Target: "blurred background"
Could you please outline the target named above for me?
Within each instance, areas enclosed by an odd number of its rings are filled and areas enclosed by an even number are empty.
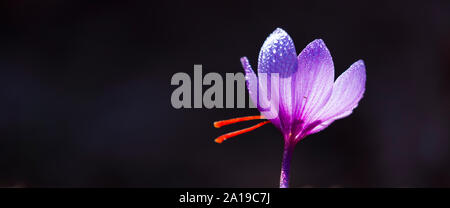
[[[224,133],[249,126],[252,122],[216,129],[212,126],[213,121],[259,113],[254,109],[174,109],[170,102],[171,93],[178,87],[169,85],[172,75],[180,71],[193,75],[193,64],[203,64],[203,72],[234,73],[243,71],[238,58],[246,55],[255,67],[259,50],[266,37],[277,27],[285,29],[293,39],[298,53],[312,40],[322,38],[333,55],[336,77],[358,59],[364,59],[367,69],[366,95],[351,116],[335,122],[325,130],[308,137],[297,145],[292,162],[291,187],[450,187],[449,123],[450,87],[450,1],[444,1],[298,1],[286,2],[280,1],[198,2],[184,1],[86,1],[49,0],[43,1],[3,0],[0,12],[0,187],[278,187],[283,143],[282,136],[274,126],[268,125],[220,144],[214,143],[214,138]]]

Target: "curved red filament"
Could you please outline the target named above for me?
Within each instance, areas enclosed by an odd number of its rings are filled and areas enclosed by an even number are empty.
[[[268,123],[270,123],[270,121],[265,121],[257,124],[253,126],[243,129],[225,134],[215,139],[215,142],[220,143],[230,138],[256,129]],[[214,122],[214,127],[219,128],[223,126],[227,125],[244,121],[255,120],[260,119],[264,119],[264,117],[260,115],[256,116],[249,116],[225,120]]]

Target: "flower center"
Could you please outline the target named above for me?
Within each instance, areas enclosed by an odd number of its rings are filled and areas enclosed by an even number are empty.
[[[243,129],[225,134],[220,136],[215,139],[215,142],[220,143],[232,137],[234,137],[241,134],[252,131],[268,123],[270,123],[270,121],[263,121],[253,126]],[[247,121],[261,119],[265,119],[263,116],[259,115],[257,116],[248,116],[236,118],[214,122],[214,127],[217,128],[228,125],[244,121]]]

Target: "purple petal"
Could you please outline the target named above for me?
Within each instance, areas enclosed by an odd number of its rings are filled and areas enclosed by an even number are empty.
[[[258,85],[258,78],[252,68],[247,58],[248,57],[242,57],[240,60],[245,72],[245,76],[249,95],[253,102],[258,108],[259,111],[267,118],[272,118],[274,119],[269,119],[276,127],[280,128],[279,119],[276,115],[278,113],[271,109],[267,110],[262,108],[261,106],[270,106],[271,103],[266,99],[262,98],[258,99],[258,89],[261,96],[262,95],[267,95],[266,88],[261,86],[262,85]]]
[[[279,73],[279,77],[287,77],[293,74],[297,69],[297,63],[296,56],[297,56],[294,44],[291,38],[285,31],[278,27],[265,41],[260,51],[258,63],[258,73]]]
[[[252,68],[247,58],[248,57],[242,57],[240,60],[245,72],[245,77],[249,94],[250,97],[255,105],[257,102],[257,83],[258,85],[257,77]]]
[[[260,86],[263,87],[268,94],[265,94],[267,99],[270,99],[271,108],[270,110],[272,115],[276,115],[280,122],[279,129],[287,135],[290,131],[292,116],[292,100],[291,79],[292,75],[297,71],[297,56],[294,44],[291,38],[284,30],[277,28],[266,40],[263,45],[259,54],[258,71]],[[276,72],[278,78],[274,84],[271,80]],[[262,76],[264,74],[267,76]]]
[[[316,120],[320,120],[322,123],[313,129],[309,134],[315,133],[324,129],[334,121],[338,119],[346,117],[352,113],[353,109],[357,107],[358,103],[363,96],[365,90],[366,74],[364,62],[361,59],[353,64],[342,74],[338,78],[334,84],[331,96],[329,100],[322,110],[319,113]]]
[[[325,105],[329,99],[331,94],[331,90],[333,86],[334,78],[334,67],[331,55],[325,44],[320,38],[307,45],[298,57],[298,70],[294,77],[293,83],[294,89],[294,113],[297,123],[308,124],[314,122],[312,119]],[[293,133],[299,133],[305,127],[303,126],[297,126]]]

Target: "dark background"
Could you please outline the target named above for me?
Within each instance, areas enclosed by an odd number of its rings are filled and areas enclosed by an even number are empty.
[[[266,37],[277,27],[285,29],[294,40],[298,53],[312,40],[322,37],[332,54],[337,77],[359,58],[366,62],[367,79],[365,96],[351,116],[337,121],[325,130],[308,137],[297,145],[292,163],[291,186],[296,187],[450,187],[449,123],[450,57],[450,3],[446,1],[329,1],[283,1],[194,2],[106,1],[102,2],[9,0],[1,2],[0,19],[0,187],[271,187],[278,187],[283,140],[281,135],[271,124],[218,145],[212,140],[219,135],[251,124],[247,123],[220,129],[213,128],[212,121],[259,113],[254,109],[173,109],[169,99],[176,86],[170,86],[172,74],[185,71],[193,77],[193,64],[203,64],[203,72],[235,73],[243,71],[238,58],[246,55],[255,67],[259,50]]]

